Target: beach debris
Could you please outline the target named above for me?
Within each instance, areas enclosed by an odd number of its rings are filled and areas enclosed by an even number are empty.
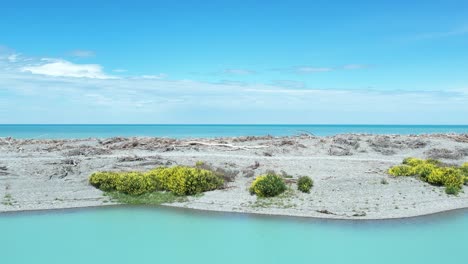
[[[265,135],[267,136],[246,136],[236,137],[231,140],[234,142],[246,142],[250,141],[265,140],[269,140],[273,139],[273,136],[269,135]]]
[[[244,169],[242,172],[243,176],[247,178],[250,178],[254,176],[255,174],[255,172],[253,170],[249,169]]]
[[[49,176],[49,180],[51,180],[55,177],[62,179],[68,176],[69,174],[73,173],[73,170],[71,166],[63,166],[54,168],[55,170],[55,172]]]
[[[250,169],[254,170],[260,167],[260,163],[257,161],[255,161],[253,165],[248,166],[247,168]]]
[[[332,215],[336,215],[336,214],[326,209],[322,209],[324,210],[316,210],[316,212],[324,214]]]
[[[390,136],[386,135],[384,136],[376,136],[372,139],[367,140],[371,148],[375,151],[384,155],[392,155],[396,154],[396,150],[408,148],[414,149],[423,148],[427,146],[427,142],[420,139],[419,138],[415,139],[411,139],[400,140],[400,135],[394,135]]]
[[[331,156],[348,156],[353,155],[350,149],[350,148],[340,146],[336,145],[331,145],[328,151],[328,154]]]
[[[7,175],[10,174],[6,171],[8,170],[6,166],[0,166],[0,175],[5,176],[3,175]]]
[[[352,215],[354,217],[363,217],[367,215],[366,212],[357,212]]]
[[[118,158],[117,162],[130,162],[141,161],[145,161],[146,159],[147,158],[136,156],[137,155],[133,156],[126,156]]]
[[[81,145],[74,149],[70,150],[63,155],[68,156],[88,156],[101,155],[110,154],[111,152],[110,150],[102,148],[98,148],[90,146],[85,145]]]
[[[344,135],[338,135],[340,136],[335,136],[332,141],[334,144],[341,145],[349,146],[355,149],[359,148],[360,144],[359,143],[359,139],[357,136],[353,135],[346,136]]]
[[[249,146],[243,146],[235,145],[224,143],[211,143],[199,141],[189,141],[182,145],[183,146],[191,146],[195,145],[210,146],[226,147],[236,149],[244,149],[242,150],[257,149],[265,148],[269,147],[265,145]]]
[[[122,137],[115,137],[111,138],[103,140],[98,140],[98,143],[102,145],[106,145],[113,144],[125,141],[127,141],[127,139]]]
[[[61,163],[66,165],[77,166],[79,162],[80,161],[78,161],[74,159],[64,159],[66,160],[62,160]]]
[[[227,169],[220,167],[216,167],[209,163],[205,162],[197,162],[196,167],[202,169],[208,170],[213,172],[220,177],[224,179],[225,183],[230,182],[234,182],[234,181],[236,177],[240,172],[239,170],[233,170]],[[228,186],[223,186],[226,187]]]
[[[468,155],[467,151],[465,149],[451,150],[443,148],[434,148],[429,150],[424,153],[428,158],[437,159],[448,159],[457,160],[462,158],[467,155]]]

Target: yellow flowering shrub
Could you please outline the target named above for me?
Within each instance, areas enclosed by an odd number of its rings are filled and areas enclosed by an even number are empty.
[[[442,185],[444,184],[444,180],[445,172],[442,168],[436,168],[427,176],[426,181],[434,185]]]
[[[405,158],[402,165],[394,166],[389,169],[389,174],[396,176],[408,176],[417,175],[423,180],[433,185],[446,186],[445,192],[449,194],[457,194],[461,191],[463,184],[468,183],[468,164],[464,164],[460,167],[441,167],[444,165],[436,160],[431,159],[425,160],[414,158]]]
[[[409,158],[405,158],[402,163],[403,164],[410,166],[415,166],[420,165],[425,163],[425,161],[421,159],[412,157],[407,157]]]
[[[468,185],[468,162],[467,162],[463,164],[460,169],[462,174],[464,178],[464,184],[467,185]]]
[[[214,190],[221,187],[225,181],[219,177],[212,172],[207,170],[196,168],[177,166],[175,167],[169,168],[170,172],[170,176],[167,181],[167,189],[177,195],[191,195],[207,191]]]
[[[270,173],[265,175],[259,176],[253,181],[248,191],[253,195],[255,194],[259,197],[273,197],[278,195],[284,192],[287,188],[285,183],[282,177],[272,173]]]
[[[415,173],[413,167],[408,165],[398,165],[390,168],[388,171],[389,174],[395,176],[411,176],[415,175]]]
[[[413,167],[413,172],[415,175],[419,175],[423,180],[426,180],[429,175],[437,168],[436,166],[430,163],[423,163]]]
[[[127,173],[123,173],[121,174],[117,185],[116,190],[123,193],[133,195],[140,195],[146,193],[155,191],[156,187],[153,183],[152,179],[144,174],[140,172],[129,172]]]
[[[211,171],[203,169],[181,166],[171,167],[172,168],[160,167],[145,173],[139,172],[98,172],[91,175],[89,182],[94,186],[104,191],[117,191],[131,195],[139,195],[156,191],[169,191],[177,195],[191,195],[220,188],[224,183],[223,179]]]
[[[120,177],[120,173],[112,172],[96,172],[91,175],[89,180],[90,184],[99,189],[105,191],[110,191],[115,190],[118,183]]]

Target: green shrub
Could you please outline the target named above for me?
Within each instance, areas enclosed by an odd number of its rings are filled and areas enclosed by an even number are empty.
[[[397,176],[411,176],[415,175],[414,168],[408,165],[398,165],[390,168],[388,172],[390,175]]]
[[[306,176],[301,176],[303,177],[299,177],[297,184],[298,190],[305,193],[309,193],[313,185],[313,181],[310,177]]]
[[[461,191],[461,187],[455,186],[446,186],[445,192],[446,192],[447,194],[456,195]]]
[[[89,179],[90,184],[99,189],[103,191],[111,191],[116,190],[116,188],[120,179],[120,174],[115,172],[96,172],[91,175]]]
[[[278,195],[284,192],[287,188],[285,183],[282,177],[278,175],[269,173],[271,174],[262,175],[256,178],[251,185],[249,190],[252,195],[254,194],[260,197],[273,197]]]

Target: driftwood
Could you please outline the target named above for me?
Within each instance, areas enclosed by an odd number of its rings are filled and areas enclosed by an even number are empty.
[[[191,146],[196,145],[209,146],[228,147],[228,148],[241,149],[247,150],[252,149],[257,149],[266,148],[269,146],[256,145],[258,146],[238,146],[230,144],[224,143],[210,143],[198,141],[189,141],[182,145],[183,146]]]

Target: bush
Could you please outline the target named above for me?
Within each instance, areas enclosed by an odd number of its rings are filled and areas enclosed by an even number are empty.
[[[116,190],[120,177],[120,174],[115,172],[96,172],[91,175],[89,180],[90,184],[99,189],[103,191],[111,191]]]
[[[422,164],[426,163],[425,162],[424,160],[412,157],[407,157],[409,158],[405,158],[402,163],[403,164],[410,166],[416,166]]]
[[[301,176],[303,177],[299,177],[297,185],[299,191],[303,192],[304,193],[310,193],[310,189],[311,189],[313,185],[313,181],[310,177],[306,176]]]
[[[278,195],[284,192],[287,188],[285,183],[282,177],[278,175],[269,173],[271,174],[262,175],[256,178],[251,185],[249,190],[252,195],[254,194],[260,197],[273,197]]]
[[[425,160],[414,158],[405,158],[402,165],[395,166],[389,169],[389,174],[396,176],[407,176],[416,175],[420,176],[422,180],[426,181],[432,185],[445,186],[445,190],[447,194],[457,194],[461,191],[463,184],[467,184],[468,180],[468,164],[466,163],[459,167],[443,167],[442,163],[436,160],[431,159]]]
[[[221,178],[217,176],[211,171],[195,168],[178,166],[176,167],[168,168],[169,174],[167,181],[167,189],[177,195],[191,195],[207,191],[214,190],[222,186],[224,182]]]
[[[136,172],[99,172],[92,174],[89,180],[93,186],[107,192],[114,191],[118,191],[122,193],[136,196],[156,191],[169,191],[176,195],[191,195],[219,188],[223,185],[224,180],[211,171],[197,168],[178,166],[170,168],[159,167],[146,173]]]
[[[415,175],[419,175],[423,180],[427,181],[427,177],[437,168],[436,166],[430,163],[423,163],[418,165],[417,164],[414,168],[413,166],[413,171]]]
[[[464,182],[464,180],[459,170],[455,168],[436,168],[428,177],[428,182],[435,185],[453,186],[457,186],[461,188]]]
[[[461,187],[455,186],[446,186],[445,193],[446,191],[446,194],[456,195],[461,191]]]
[[[397,176],[411,176],[415,175],[413,168],[414,167],[412,167],[408,165],[399,165],[391,167],[388,172],[390,175]]]
[[[140,172],[128,172],[121,174],[117,185],[116,190],[123,193],[131,195],[140,195],[145,193],[152,192],[156,190],[156,188],[152,181],[150,177]]]
[[[444,170],[441,168],[437,168],[431,171],[431,172],[426,179],[428,183],[435,185],[443,185],[444,181]]]

